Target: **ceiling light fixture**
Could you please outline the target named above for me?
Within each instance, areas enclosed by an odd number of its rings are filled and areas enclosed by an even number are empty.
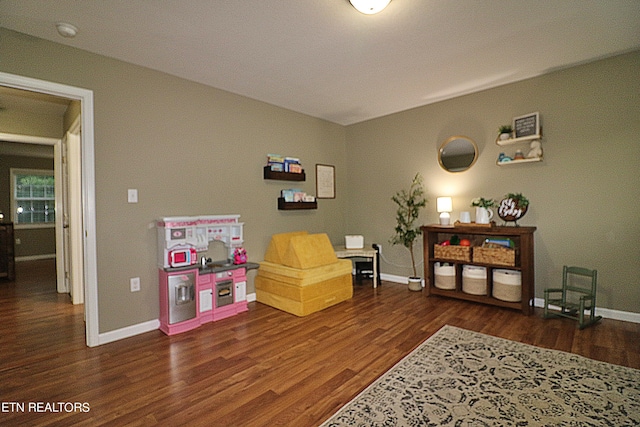
[[[58,33],[62,36],[67,38],[71,38],[75,37],[78,31],[78,28],[68,23],[61,22],[56,24],[56,26]]]
[[[391,0],[349,0],[352,6],[361,13],[370,15],[375,14],[380,12],[387,7]]]

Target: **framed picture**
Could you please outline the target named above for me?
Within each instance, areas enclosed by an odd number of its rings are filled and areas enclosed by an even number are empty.
[[[330,165],[316,164],[316,198],[321,199],[331,199],[335,198],[335,167]]]
[[[534,112],[536,113],[532,113],[514,118],[513,121],[514,137],[517,138],[523,137],[530,136],[540,135],[540,129],[539,112]]]

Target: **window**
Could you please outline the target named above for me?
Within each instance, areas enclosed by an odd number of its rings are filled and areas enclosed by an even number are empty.
[[[12,220],[18,226],[22,225],[30,228],[55,226],[55,187],[54,172],[50,170],[16,169],[11,169],[12,189],[11,197],[12,211]]]

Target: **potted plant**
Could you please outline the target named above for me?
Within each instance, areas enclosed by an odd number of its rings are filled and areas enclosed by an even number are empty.
[[[513,131],[513,129],[511,125],[503,125],[499,127],[499,136],[500,140],[505,140],[510,139]]]
[[[489,224],[493,216],[493,211],[489,208],[497,206],[495,200],[491,199],[487,199],[480,197],[472,200],[471,206],[476,208],[475,215],[475,220],[476,224]]]
[[[413,276],[409,278],[409,290],[418,291],[422,289],[421,279],[417,273],[414,251],[414,242],[421,233],[420,225],[414,225],[419,216],[421,209],[425,207],[427,201],[424,197],[423,178],[418,172],[413,179],[408,191],[403,189],[395,194],[392,199],[397,205],[395,235],[390,239],[390,243],[394,245],[400,244],[406,247],[410,253],[413,271]]]
[[[529,204],[529,200],[521,193],[509,193],[503,198],[507,199],[511,199],[515,201],[518,207],[523,208],[527,208]]]

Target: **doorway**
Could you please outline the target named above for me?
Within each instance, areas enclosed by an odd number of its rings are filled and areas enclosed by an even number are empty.
[[[97,281],[96,229],[95,206],[94,136],[93,123],[93,92],[89,90],[0,72],[0,85],[23,90],[57,96],[68,99],[80,101],[80,127],[82,134],[80,141],[80,183],[82,226],[81,232],[82,240],[80,244],[82,248],[82,273],[85,309],[85,330],[86,344],[91,347],[101,344],[100,340],[98,318]]]

